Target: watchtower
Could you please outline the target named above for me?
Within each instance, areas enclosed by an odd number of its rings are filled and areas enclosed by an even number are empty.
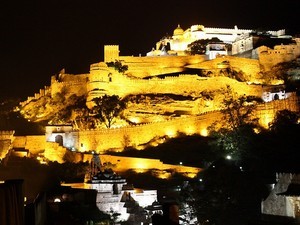
[[[113,62],[119,59],[119,45],[105,45],[104,48],[104,62]]]

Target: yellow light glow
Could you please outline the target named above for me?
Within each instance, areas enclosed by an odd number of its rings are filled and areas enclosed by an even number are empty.
[[[144,173],[148,170],[144,169],[135,169],[133,170],[137,173]]]
[[[141,119],[137,117],[131,117],[130,120],[132,123],[136,123],[137,124],[141,122]]]
[[[161,171],[158,175],[157,173],[157,178],[162,179],[169,179],[171,177],[171,173],[165,172],[166,171]]]
[[[259,134],[260,133],[260,129],[256,128],[253,129],[256,134]]]
[[[188,135],[192,135],[196,133],[196,131],[195,127],[190,127],[188,128],[187,128],[185,132],[187,136]]]
[[[175,129],[170,129],[166,131],[166,135],[171,138],[172,138],[176,137],[176,133],[177,133]]]
[[[197,173],[184,173],[183,175],[186,177],[191,178],[195,178],[197,175]]]
[[[201,129],[200,134],[202,136],[206,136],[204,137],[208,136],[208,132],[206,128],[202,128],[204,129]]]
[[[269,128],[269,124],[273,121],[274,117],[272,116],[265,116],[261,117],[261,118],[259,122],[264,128]]]

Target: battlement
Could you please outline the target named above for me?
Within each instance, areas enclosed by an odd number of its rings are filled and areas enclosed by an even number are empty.
[[[9,130],[5,131],[0,131],[0,140],[12,140],[15,132],[14,130]]]

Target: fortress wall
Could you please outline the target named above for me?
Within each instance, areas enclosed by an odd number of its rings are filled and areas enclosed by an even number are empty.
[[[271,70],[271,68],[275,65],[279,63],[291,61],[295,59],[296,57],[295,55],[291,54],[280,54],[272,52],[267,52],[269,53],[265,53],[259,54],[259,60],[261,65],[263,65],[265,70],[267,71]]]
[[[55,94],[60,93],[65,89],[66,93],[70,96],[70,95],[74,94],[78,96],[84,95],[87,93],[86,82],[87,81],[83,82],[69,81],[71,82],[56,82],[52,83],[51,88],[51,96],[53,97]]]
[[[185,66],[202,62],[207,60],[207,56],[203,55],[196,55],[194,56],[156,56],[150,57],[148,56],[144,57],[124,56],[120,56],[119,60],[123,61],[123,65],[127,65],[128,69],[127,73],[132,74],[133,76],[142,78],[144,77],[158,75],[171,73],[182,72]]]
[[[37,135],[35,136],[26,136],[26,140],[24,148],[30,150],[31,155],[32,154],[36,154],[40,152],[43,152],[45,149],[46,140],[44,135]]]
[[[33,136],[16,136],[12,144],[13,146],[13,148],[22,148],[27,149],[29,150],[31,154],[36,154],[44,151],[45,149],[46,139],[44,135],[37,135]]]
[[[53,78],[57,80],[55,81],[62,82],[81,82],[85,83],[87,78],[90,75],[88,74],[79,74],[73,75],[75,74],[60,74],[56,77],[58,78]]]
[[[265,127],[268,127],[269,123],[273,121],[275,116],[278,111],[285,110],[289,110],[293,112],[299,112],[299,108],[298,99],[296,93],[291,93],[291,95],[288,99],[277,100],[260,104],[257,108],[255,112],[255,116],[259,119],[259,123]]]
[[[59,163],[64,163],[63,158],[67,151],[67,149],[61,146],[58,145],[60,144],[53,142],[46,142],[44,146],[45,147],[44,156],[49,160],[53,161],[57,161]]]
[[[6,157],[6,156],[9,152],[10,148],[11,150],[13,139],[14,141],[14,137],[13,135],[15,131],[10,131],[11,130],[7,131],[0,131],[0,160]]]
[[[112,129],[106,129],[92,130],[80,131],[78,139],[79,146],[76,147],[81,151],[95,150],[98,152],[102,152],[108,149],[122,149],[127,146],[132,146],[137,147],[146,143],[154,139],[166,136],[173,137],[177,136],[178,132],[181,132],[189,134],[199,134],[202,132],[216,120],[220,118],[220,112],[215,112],[206,117],[206,115],[200,117],[180,118],[162,122],[140,125],[132,127],[128,127]]]
[[[196,174],[202,170],[200,168],[183,166],[184,165],[177,165],[165,164],[161,161],[158,159],[137,158],[133,157],[127,157],[117,156],[107,155],[103,154],[105,155],[100,155],[100,159],[102,164],[108,162],[115,165],[113,169],[114,171],[119,172],[123,172],[127,170],[128,170],[128,168],[139,171],[154,169],[163,170],[173,170],[177,172],[186,173],[191,173]]]
[[[25,136],[15,136],[15,138],[13,142],[13,148],[25,148],[26,144],[27,137]]]
[[[222,120],[222,112],[216,111],[192,117],[178,118],[167,121],[152,123],[130,127],[126,127],[113,129],[104,129],[80,131],[78,134],[78,146],[75,146],[81,151],[95,150],[98,152],[103,152],[108,149],[119,151],[126,147],[131,146],[139,148],[149,142],[159,144],[162,137],[176,137],[181,132],[187,134],[199,134],[203,135],[207,134],[207,127],[211,125],[213,122]],[[270,102],[260,105],[255,112],[261,124],[267,126],[273,119],[277,111],[287,109],[294,111],[298,111],[297,99],[293,99],[290,97],[289,99]]]
[[[215,68],[218,68],[218,64],[224,62],[222,61],[227,61],[230,63],[230,67],[238,71],[242,71],[248,78],[251,82],[252,79],[256,79],[256,78],[260,72],[260,63],[258,60],[254,59],[250,59],[237,57],[231,56],[222,56],[214,59],[215,60],[206,61],[198,65],[200,66],[197,67],[202,68],[207,70],[211,70]]]
[[[40,89],[39,92],[40,93],[35,93],[34,96],[32,96],[28,97],[25,101],[21,102],[20,103],[21,106],[23,107],[27,104],[33,100],[36,100],[51,93],[51,87],[49,86],[45,86],[44,89]]]
[[[15,132],[16,131],[10,130],[5,131],[7,130],[3,131],[0,131],[0,140],[13,140],[14,138],[14,136],[13,136]]]
[[[269,48],[265,46],[263,46],[259,47],[257,51],[259,56],[259,60],[260,64],[264,66],[264,68],[266,71],[270,70],[273,66],[279,63],[292,61],[293,60],[300,56],[300,45],[298,44],[296,45],[280,45],[274,46],[274,49]]]
[[[164,94],[173,93],[171,94],[186,95],[199,96],[199,93],[203,91],[214,91],[222,89],[225,89],[227,85],[230,85],[234,91],[241,95],[246,94],[261,97],[262,95],[262,90],[260,85],[249,85],[244,82],[239,82],[235,80],[225,77],[213,77],[204,79],[196,75],[182,75],[178,77],[167,77],[163,79],[156,78],[148,80],[123,78],[117,78],[113,77],[113,82],[107,83],[103,82],[99,84],[99,88],[107,90],[107,94],[111,95],[115,94],[121,97],[131,94],[148,94],[150,93],[155,94],[159,93]],[[96,84],[92,87],[94,88],[98,85]]]

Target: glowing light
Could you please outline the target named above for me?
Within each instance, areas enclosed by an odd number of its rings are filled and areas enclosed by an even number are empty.
[[[144,169],[135,169],[133,170],[137,173],[144,173],[148,170]]]
[[[141,122],[141,119],[137,117],[131,117],[130,120],[132,123],[136,123],[137,124]]]
[[[208,132],[206,128],[203,128],[202,130],[201,128],[200,135],[205,137],[208,136]]]
[[[171,177],[171,173],[165,172],[166,171],[161,171],[158,175],[157,173],[157,178],[164,179],[169,179]]]
[[[176,137],[176,133],[177,133],[175,129],[170,130],[172,129],[166,131],[166,135],[171,138],[172,138]]]
[[[196,133],[196,131],[195,127],[190,127],[184,132],[188,135],[192,135]]]
[[[260,129],[256,128],[254,128],[253,131],[257,134],[259,134],[261,132]]]
[[[229,154],[228,156],[227,154],[226,159],[231,160],[232,158]]]
[[[54,202],[61,202],[61,199],[60,198],[56,198],[55,197]]]

